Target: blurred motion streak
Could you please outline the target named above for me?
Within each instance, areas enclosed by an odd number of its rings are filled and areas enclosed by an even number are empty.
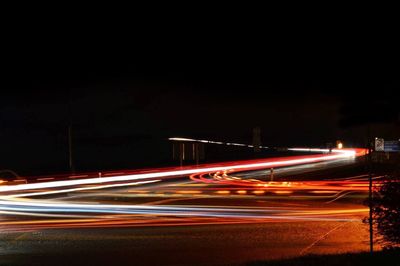
[[[366,154],[366,149],[339,149],[330,151],[325,149],[293,148],[288,150],[315,153],[308,155],[229,162],[174,168],[164,168],[117,172],[113,172],[44,177],[28,179],[25,184],[8,184],[11,183],[0,179],[0,227],[2,231],[24,231],[55,228],[94,227],[164,226],[206,224],[255,223],[273,221],[349,221],[358,220],[368,210],[361,205],[336,205],[337,200],[351,194],[364,194],[369,190],[365,175],[338,180],[308,181],[270,181],[260,180],[253,176],[241,177],[239,173],[272,168],[280,168],[285,171],[285,167],[354,158]],[[316,206],[304,204],[299,206],[289,206],[283,202],[290,199],[325,200],[325,204]],[[239,204],[235,201],[226,206],[229,200],[242,200],[261,199],[275,200],[274,206],[251,204]],[[179,203],[170,204],[179,199]],[[237,145],[232,142],[226,145]]]

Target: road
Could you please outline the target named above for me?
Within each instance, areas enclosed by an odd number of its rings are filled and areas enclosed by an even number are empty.
[[[330,153],[322,150],[310,150],[313,154],[302,156],[233,162],[181,168],[151,169],[119,173],[102,173],[97,177],[92,174],[83,174],[76,176],[42,177],[28,181],[24,184],[9,184],[0,186],[1,237],[0,242],[0,258],[3,263],[16,265],[51,264],[56,259],[68,265],[79,263],[83,265],[90,260],[102,265],[112,261],[127,264],[135,262],[139,265],[199,265],[244,263],[252,260],[278,258],[313,253],[325,253],[367,250],[368,238],[366,229],[361,220],[368,213],[362,202],[369,187],[364,176],[352,176],[337,180],[288,180],[288,176],[333,167],[337,168],[354,163],[355,157],[365,155],[364,149],[352,150],[335,150]],[[270,180],[268,170],[274,166],[274,180]]]

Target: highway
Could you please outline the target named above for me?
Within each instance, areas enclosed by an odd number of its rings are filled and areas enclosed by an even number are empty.
[[[2,238],[0,242],[0,257],[3,261],[23,265],[27,259],[36,258],[39,265],[45,261],[50,264],[55,255],[65,257],[65,262],[85,264],[87,258],[104,262],[113,258],[120,262],[135,261],[140,265],[179,264],[203,265],[243,263],[247,261],[300,255],[312,252],[328,253],[339,251],[354,251],[366,249],[367,235],[361,219],[367,215],[367,209],[362,203],[368,190],[368,184],[364,175],[344,177],[340,179],[312,180],[291,180],[290,175],[330,168],[334,169],[353,164],[357,157],[365,155],[365,149],[322,150],[297,148],[292,150],[311,152],[307,155],[262,159],[173,168],[164,168],[102,173],[87,173],[70,176],[52,176],[27,179],[23,184],[10,184],[4,181],[0,186],[0,225]],[[274,179],[270,180],[270,167],[274,167]],[[228,250],[222,246],[230,241]],[[89,253],[85,260],[82,251]],[[72,254],[77,258],[70,261]],[[156,251],[159,256],[153,256]]]

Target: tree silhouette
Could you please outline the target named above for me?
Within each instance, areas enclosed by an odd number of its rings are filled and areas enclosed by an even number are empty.
[[[377,239],[386,247],[400,247],[400,175],[397,171],[395,174],[387,176],[375,186],[375,190],[374,197],[372,201],[372,207],[373,221],[376,229],[380,237]]]

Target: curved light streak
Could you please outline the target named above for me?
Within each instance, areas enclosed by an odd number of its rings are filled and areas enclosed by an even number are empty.
[[[245,163],[241,164],[241,162],[226,163],[222,166],[206,167],[196,167],[192,169],[178,170],[173,171],[163,170],[158,172],[138,174],[104,177],[57,181],[53,181],[31,184],[25,184],[4,186],[0,186],[0,192],[8,192],[26,190],[52,188],[81,185],[100,184],[102,183],[149,179],[154,178],[162,178],[187,175],[204,172],[213,172],[222,171],[226,169],[239,170],[250,170],[282,166],[286,166],[333,160],[343,158],[347,158],[356,156],[356,150],[333,150],[334,153],[326,155],[313,155],[303,156],[298,159],[290,159],[274,161],[270,159],[260,160],[253,160],[253,163]],[[330,150],[322,149],[307,149],[310,151],[328,152]]]
[[[0,213],[13,215],[61,217],[60,223],[64,222],[66,217],[84,217],[97,226],[112,224],[117,215],[127,215],[125,223],[130,223],[139,216],[151,216],[155,218],[164,217],[200,217],[204,218],[211,217],[221,219],[254,219],[259,220],[266,219],[301,220],[350,221],[355,218],[348,216],[366,212],[364,207],[348,209],[332,209],[326,210],[295,207],[287,208],[264,207],[262,208],[250,207],[200,206],[202,205],[189,206],[130,204],[101,204],[73,203],[66,201],[56,201],[52,199],[33,200],[23,197],[30,197],[91,190],[149,184],[161,181],[169,177],[188,176],[194,177],[205,183],[227,184],[235,186],[234,189],[217,189],[214,194],[218,197],[225,197],[231,195],[238,197],[246,197],[250,195],[257,197],[262,197],[266,190],[276,193],[284,191],[291,191],[297,188],[315,190],[321,189],[328,190],[338,190],[338,185],[331,182],[318,185],[303,184],[298,187],[293,183],[288,182],[280,184],[276,182],[272,184],[253,179],[246,180],[229,175],[234,172],[304,164],[356,157],[365,154],[365,149],[343,149],[330,151],[326,149],[293,148],[289,150],[323,154],[241,161],[197,166],[189,166],[182,168],[169,168],[149,170],[131,174],[111,173],[106,176],[93,178],[88,175],[81,175],[80,179],[52,181],[48,178],[38,180],[45,182],[14,185],[0,185]],[[348,182],[341,181],[340,190],[365,190],[364,185],[353,180]],[[122,225],[125,218],[119,218],[115,225]],[[182,194],[182,190],[177,190],[175,194]],[[184,190],[184,194],[191,194]],[[85,223],[79,219],[79,223]],[[7,220],[1,224],[7,224]],[[164,195],[159,193],[154,195]]]

